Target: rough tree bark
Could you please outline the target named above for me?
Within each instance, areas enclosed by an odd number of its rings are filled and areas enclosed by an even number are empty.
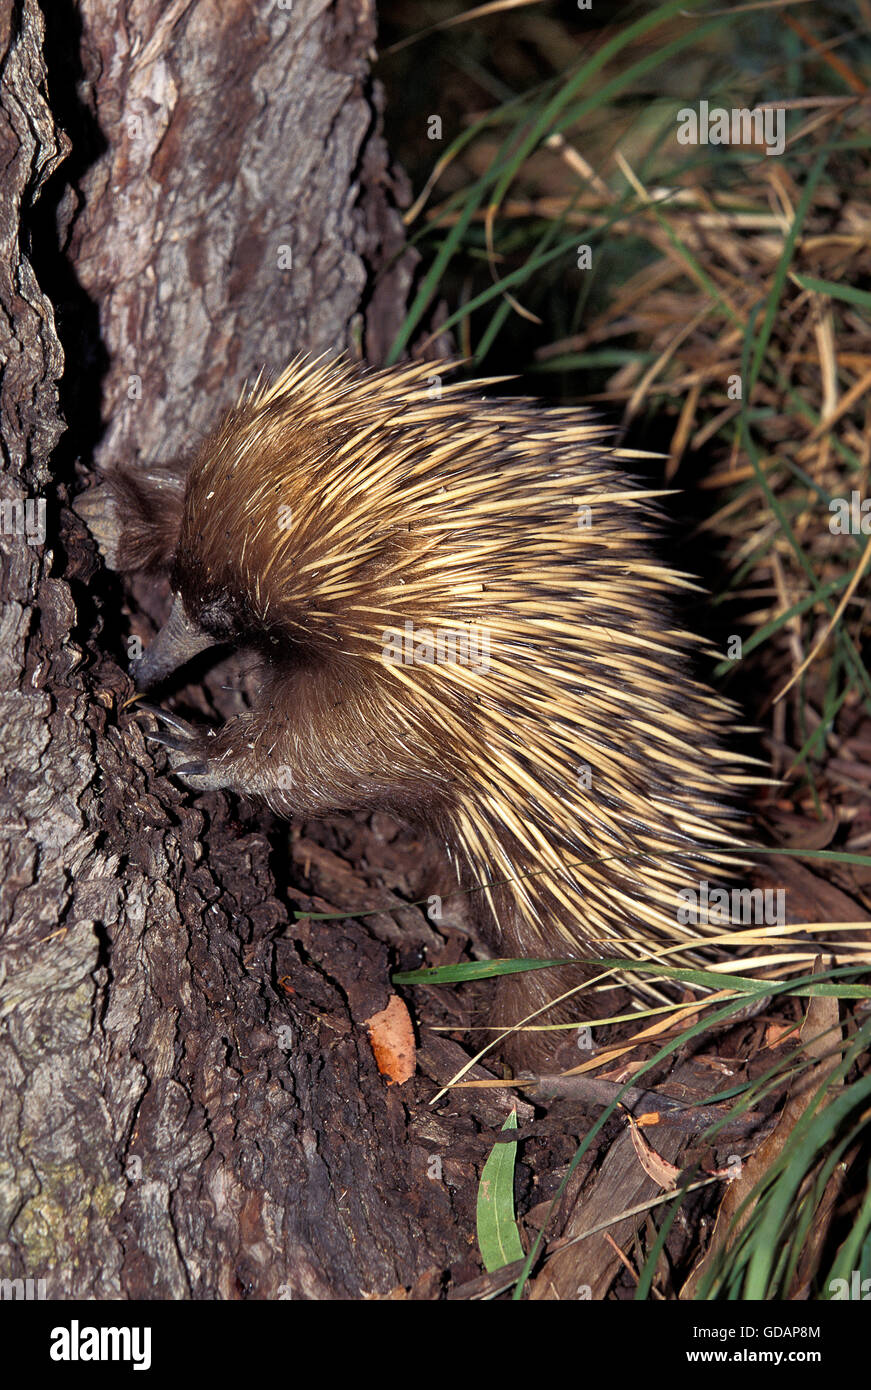
[[[459,1256],[448,1190],[428,1181],[424,1146],[407,1142],[404,1099],[378,1076],[361,1020],[386,1004],[387,949],[349,923],[326,970],[323,929],[292,925],[286,871],[256,816],[215,794],[195,799],[159,772],[129,711],[124,600],[141,635],[167,598],[151,586],[127,592],[104,568],[68,500],[99,465],[171,458],[213,420],[254,370],[282,365],[295,352],[347,348],[378,361],[399,322],[411,274],[367,66],[375,31],[371,0],[171,0],[53,2],[47,35],[37,0],[24,0],[2,12],[0,264],[3,500],[31,499],[30,510],[3,507],[2,818],[0,893],[0,1277],[45,1279],[48,1297],[355,1297],[405,1284]],[[46,502],[47,543],[39,545],[39,503]],[[211,684],[216,707],[234,699]]]

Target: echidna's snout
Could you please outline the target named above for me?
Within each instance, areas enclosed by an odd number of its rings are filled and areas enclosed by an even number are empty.
[[[177,594],[166,623],[143,654],[130,662],[130,673],[135,683],[141,688],[148,689],[158,684],[201,651],[215,644],[216,638],[205,631],[188,617],[181,596]]]

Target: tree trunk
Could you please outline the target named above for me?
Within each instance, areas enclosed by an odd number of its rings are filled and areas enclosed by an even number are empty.
[[[426,1144],[408,1139],[405,1088],[388,1088],[376,1068],[363,1021],[387,1002],[388,949],[357,923],[295,923],[292,909],[312,900],[295,891],[286,831],[218,793],[195,798],[159,771],[128,708],[127,640],[165,612],[166,591],[143,583],[126,590],[104,567],[69,501],[93,469],[119,462],[147,465],[183,452],[262,366],[278,369],[296,352],[345,348],[378,361],[399,324],[411,276],[368,67],[375,26],[371,2],[293,0],[292,8],[249,0],[84,0],[51,4],[48,34],[36,0],[25,0],[2,14],[1,294],[5,365],[2,383],[3,486],[3,519],[3,802],[0,1003],[0,1274],[44,1280],[48,1298],[358,1297],[408,1284],[459,1257],[468,1242],[455,1231],[447,1190],[430,1180]],[[236,698],[214,677],[208,688],[222,714]]]

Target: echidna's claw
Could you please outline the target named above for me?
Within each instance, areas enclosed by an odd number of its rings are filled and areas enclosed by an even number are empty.
[[[136,713],[148,713],[172,729],[176,730],[179,735],[188,739],[196,738],[196,731],[190,723],[174,713],[159,706],[144,702],[140,702],[135,708]],[[157,737],[147,733],[146,737]]]
[[[204,761],[197,761],[178,765],[173,768],[173,774],[194,790],[203,791],[225,789],[228,785],[226,776],[214,769],[211,765]]]
[[[145,731],[144,736],[147,741],[158,744],[179,752],[189,751],[191,744],[191,732],[185,735],[160,732]]]
[[[163,746],[169,751],[170,772],[191,788],[198,791],[218,790],[228,785],[225,771],[219,771],[207,759],[194,756],[201,752],[206,733],[175,714],[155,705],[140,703],[136,708],[137,714],[145,712],[169,727],[169,731],[144,731],[144,737],[149,743]],[[179,761],[177,755],[185,755],[188,761]]]

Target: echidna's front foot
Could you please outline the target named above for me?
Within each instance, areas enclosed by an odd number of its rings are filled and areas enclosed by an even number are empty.
[[[171,771],[191,788],[197,790],[219,790],[229,785],[225,770],[209,759],[206,749],[206,741],[210,736],[176,715],[152,704],[138,704],[136,712],[149,714],[167,726],[172,732],[146,730],[144,735],[147,740],[168,748]]]

